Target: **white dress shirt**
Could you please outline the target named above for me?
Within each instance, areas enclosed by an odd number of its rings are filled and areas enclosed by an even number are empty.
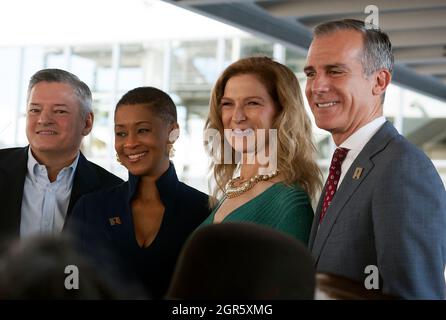
[[[342,182],[347,172],[352,164],[364,147],[382,126],[386,122],[386,118],[383,116],[375,119],[361,128],[355,132],[342,143],[339,147],[346,148],[350,150],[347,155],[342,164],[341,169],[341,173],[338,185],[338,189]]]
[[[65,219],[70,199],[74,176],[79,157],[79,153],[71,165],[62,169],[58,174],[55,182],[50,182],[45,165],[39,164],[32,154],[30,146],[28,152],[27,173],[25,179],[21,210],[20,237],[27,237],[36,234],[52,234],[61,232]]]

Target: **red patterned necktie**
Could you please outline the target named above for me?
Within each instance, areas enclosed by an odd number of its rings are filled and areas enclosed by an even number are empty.
[[[321,222],[324,217],[329,206],[330,205],[334,195],[336,192],[341,173],[341,167],[342,163],[345,159],[349,149],[343,148],[336,148],[330,165],[328,178],[327,179],[325,193],[319,222]]]

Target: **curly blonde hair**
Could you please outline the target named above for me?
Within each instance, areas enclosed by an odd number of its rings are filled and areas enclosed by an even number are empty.
[[[299,83],[294,73],[287,67],[267,57],[249,57],[238,60],[227,67],[219,77],[211,93],[210,107],[208,116],[205,126],[205,130],[214,129],[220,133],[220,146],[224,146],[224,129],[221,117],[221,110],[220,106],[226,84],[230,78],[242,74],[254,75],[264,84],[278,111],[272,125],[272,129],[277,129],[277,167],[285,178],[285,183],[289,185],[297,183],[306,191],[309,196],[313,199],[321,187],[321,172],[315,161],[316,148],[312,136],[312,126],[304,105]],[[226,164],[222,161],[216,161],[212,158],[210,168],[213,173],[216,184],[212,191],[214,199],[220,198],[228,182],[233,176],[238,164]],[[223,152],[221,152],[221,160],[223,160]],[[209,147],[206,141],[204,146]]]

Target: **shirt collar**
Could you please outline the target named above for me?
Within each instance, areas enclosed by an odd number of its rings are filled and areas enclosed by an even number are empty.
[[[175,196],[175,192],[176,186],[179,182],[174,165],[171,161],[169,167],[155,182],[162,202],[165,204],[170,202],[171,198]],[[130,202],[134,195],[137,190],[138,184],[139,184],[140,176],[132,175],[129,171],[129,178],[128,182],[129,184],[129,188],[128,201]]]
[[[45,176],[48,177],[47,174],[46,166],[39,163],[32,154],[31,148],[29,145],[28,150],[28,158],[27,165],[28,173],[33,182],[37,183],[38,177],[43,175],[39,174],[39,170],[45,171],[44,172]],[[62,169],[61,171],[62,173],[62,170],[69,170],[69,174],[68,172],[69,178],[69,182],[71,183],[73,176],[74,178],[74,173],[78,163],[80,152],[78,152],[76,157],[72,163],[68,166]],[[60,173],[59,171],[58,178]]]
[[[386,121],[386,117],[382,116],[375,119],[362,127],[355,132],[342,143],[339,147],[346,148],[352,150],[361,151],[367,143]]]

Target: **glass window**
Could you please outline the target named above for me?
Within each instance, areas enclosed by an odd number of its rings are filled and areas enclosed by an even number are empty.
[[[241,39],[241,41],[240,58],[251,56],[264,56],[273,57],[273,43],[265,41],[261,39],[255,38],[245,38]]]
[[[171,85],[172,91],[181,90],[188,88],[200,86],[209,90],[214,83],[218,74],[217,65],[217,41],[174,41],[172,44],[172,56],[171,79]]]
[[[144,69],[145,50],[142,44],[129,44],[123,45],[121,47],[120,61],[118,75],[118,84],[119,98],[123,94],[132,89],[143,85],[144,77]]]
[[[299,80],[305,81],[306,77],[303,71],[304,65],[305,67],[306,57],[290,48],[286,48],[285,51],[285,64],[295,73]]]
[[[0,148],[10,145],[15,144],[15,130],[17,106],[21,99],[21,92],[19,91],[21,76],[19,67],[21,64],[21,48],[0,48],[0,68],[1,72],[0,83],[1,90],[0,91]]]
[[[59,47],[56,47],[52,48],[46,48],[44,55],[44,62],[45,68],[58,68],[66,70],[69,69],[69,49],[67,49],[67,55],[65,52],[64,48]]]
[[[112,64],[113,51],[111,46],[93,46],[76,46],[71,49],[71,58],[70,62],[72,72],[88,85],[92,91],[93,101],[93,108],[95,116],[93,129],[89,136],[84,138],[82,150],[88,156],[93,157],[93,160],[107,168],[110,168],[110,164],[113,153],[113,114],[115,99],[115,76]]]

